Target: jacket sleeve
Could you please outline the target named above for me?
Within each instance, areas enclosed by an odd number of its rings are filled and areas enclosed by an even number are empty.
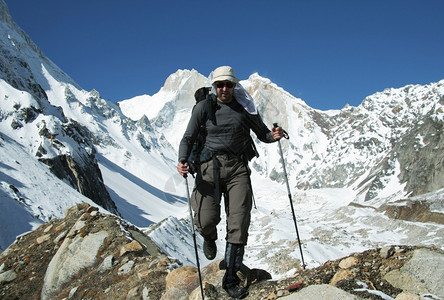
[[[178,158],[179,162],[187,161],[192,149],[194,143],[196,139],[199,132],[202,120],[202,113],[203,105],[205,101],[201,101],[195,105],[192,111],[191,117],[189,121],[185,132],[181,140],[179,145]]]
[[[276,142],[273,138],[273,137],[270,130],[264,123],[260,115],[258,114],[254,115],[250,114],[248,114],[248,119],[250,127],[256,135],[260,141],[264,142],[265,143],[271,143]]]

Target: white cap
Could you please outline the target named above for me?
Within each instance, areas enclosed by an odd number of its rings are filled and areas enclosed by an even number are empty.
[[[226,80],[236,83],[240,82],[239,81],[238,77],[237,79],[236,77],[233,69],[229,66],[222,66],[215,69],[212,74],[213,77],[212,78],[211,84],[212,84],[217,81],[224,81]]]

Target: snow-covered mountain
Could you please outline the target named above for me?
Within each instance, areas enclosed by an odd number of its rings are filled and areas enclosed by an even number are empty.
[[[282,142],[286,161],[290,166],[288,171],[292,186],[301,189],[351,187],[360,192],[353,201],[363,204],[373,200],[389,198],[395,200],[411,195],[418,195],[444,187],[444,167],[439,154],[443,152],[442,131],[442,123],[444,119],[444,80],[425,86],[414,85],[396,89],[392,88],[368,97],[357,107],[346,106],[342,110],[323,112],[309,107],[300,99],[294,97],[267,79],[255,74],[240,82],[253,96],[266,124],[270,126],[276,122],[285,128],[291,137],[288,142]],[[124,114],[135,120],[144,115],[148,116],[156,129],[165,133],[166,137],[176,149],[186,126],[194,100],[193,96],[195,89],[206,84],[206,78],[194,70],[180,70],[170,76],[160,91],[153,96],[142,96],[120,102],[119,104]],[[261,156],[253,162],[253,167],[261,174],[274,180],[283,181],[282,167],[276,146],[263,144],[256,140]],[[417,165],[412,171],[412,163]]]
[[[177,147],[194,104],[194,90],[208,84],[207,78],[196,70],[180,70],[169,76],[156,95],[144,95],[115,104],[101,98],[99,92],[82,90],[70,77],[51,62],[10,17],[5,3],[0,0],[0,150],[0,250],[4,250],[20,234],[49,219],[61,217],[65,208],[79,202],[94,202],[147,232],[162,250],[186,263],[194,264],[194,254],[190,237],[184,180],[176,172]],[[357,107],[348,106],[336,111],[318,111],[258,74],[253,74],[241,83],[253,97],[266,124],[271,126],[275,121],[286,129],[291,138],[282,142],[306,262],[310,267],[357,251],[388,244],[425,244],[444,249],[443,130],[444,80],[424,86],[415,85],[389,89],[368,97]],[[260,156],[252,161],[254,190],[257,208],[253,210],[249,244],[246,255],[246,264],[259,265],[278,277],[293,271],[287,261],[300,259],[282,171],[282,163],[276,144],[264,144],[256,140]],[[223,255],[224,229],[222,220],[218,242],[218,257]],[[407,212],[409,207],[420,207],[421,223]],[[203,265],[209,262],[201,257]],[[432,215],[433,222],[426,221]]]
[[[10,155],[1,154],[0,158],[1,170],[2,211],[1,226],[1,245],[2,250],[14,240],[16,235],[30,229],[29,220],[40,221],[62,216],[64,208],[83,201],[93,201],[109,211],[120,215],[138,226],[146,227],[165,218],[182,212],[185,199],[171,192],[168,183],[175,169],[174,163],[176,152],[161,133],[155,132],[147,118],[133,121],[124,116],[116,105],[101,98],[98,92],[82,90],[70,77],[49,60],[21,29],[13,21],[4,2],[0,1],[1,16],[0,29],[0,48],[2,54],[0,58],[0,85],[1,111],[0,124],[2,152],[11,151]],[[7,207],[13,207],[17,212],[13,215],[24,214],[13,225],[8,217]],[[21,229],[10,231],[4,229],[13,227]],[[41,174],[29,177],[25,175]],[[8,206],[6,202],[15,204]]]

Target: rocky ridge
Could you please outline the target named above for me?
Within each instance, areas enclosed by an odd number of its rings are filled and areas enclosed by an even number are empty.
[[[18,237],[15,243],[5,250],[1,255],[1,277],[0,298],[5,299],[121,299],[125,299],[126,294],[149,294],[152,299],[159,299],[163,292],[165,283],[163,279],[175,261],[161,254],[156,245],[134,227],[129,225],[119,218],[109,214],[99,213],[98,208],[84,204],[79,204],[66,210],[66,216],[61,219],[54,219],[31,232]],[[144,285],[139,285],[139,281],[145,281]]]
[[[16,241],[0,255],[0,298],[6,299],[201,299],[196,267],[184,266],[180,261],[167,256],[144,234],[118,217],[102,213],[95,207],[85,204],[79,204],[66,210],[64,218],[51,220],[33,231],[18,237]],[[294,274],[278,280],[267,279],[265,270],[244,268],[239,275],[249,287],[250,295],[245,299],[319,299],[320,296],[346,299],[444,299],[444,288],[440,283],[444,275],[444,252],[435,248],[404,246],[389,246],[353,254],[312,269],[300,269]],[[220,286],[224,271],[220,269],[220,260],[207,265],[202,271],[206,299],[230,299]]]

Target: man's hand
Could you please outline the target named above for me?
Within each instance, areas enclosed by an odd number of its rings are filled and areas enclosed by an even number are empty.
[[[187,175],[188,173],[188,162],[179,162],[177,166],[177,169],[180,175],[183,176]]]
[[[272,136],[275,141],[281,140],[284,135],[283,130],[282,128],[278,126],[279,127],[273,127],[271,130]]]

